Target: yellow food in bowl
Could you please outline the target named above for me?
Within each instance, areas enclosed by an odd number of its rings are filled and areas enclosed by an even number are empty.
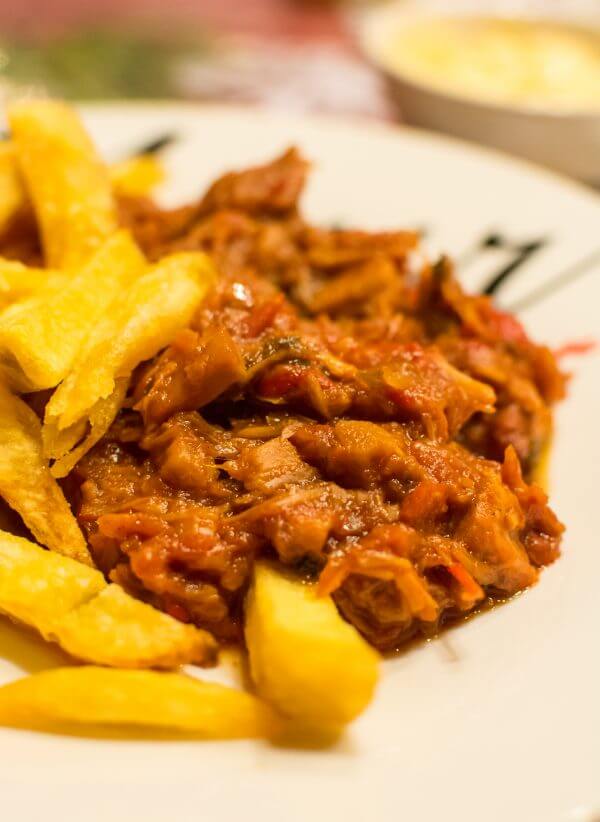
[[[600,31],[557,22],[470,17],[454,18],[429,18],[395,28],[382,47],[381,56],[389,69],[448,92],[498,103],[522,105],[563,110],[600,110]]]

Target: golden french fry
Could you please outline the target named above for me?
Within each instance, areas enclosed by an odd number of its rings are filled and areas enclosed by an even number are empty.
[[[8,141],[2,141],[0,145],[0,232],[4,231],[14,217],[23,209],[27,207],[28,198],[19,169],[17,165],[15,149],[13,143]]]
[[[212,636],[206,632],[178,621],[133,598],[117,585],[107,583],[100,572],[68,558],[44,549],[25,539],[0,531],[0,612],[34,628],[47,640],[56,642],[71,655],[86,661],[121,667],[174,667],[184,663],[211,664],[216,660],[217,645]]]
[[[98,400],[89,412],[89,422],[83,419],[61,432],[54,426],[44,426],[43,431],[45,453],[56,459],[50,469],[53,476],[60,477],[67,476],[80,459],[101,439],[108,430],[123,404],[129,381],[127,377],[115,379],[115,387],[111,395],[107,398]]]
[[[18,621],[35,628],[45,635],[45,627],[90,599],[106,588],[107,584],[101,572],[37,546],[26,539],[0,531],[0,611]]]
[[[0,258],[0,310],[10,304],[47,291],[54,288],[59,288],[66,284],[67,278],[65,274],[56,270],[31,267],[17,261]]]
[[[260,562],[256,564],[253,582],[247,598],[245,632],[252,676],[259,694],[284,715],[307,724],[335,728],[351,721],[366,708],[372,697],[378,677],[379,656],[348,622],[343,621],[330,597],[317,597],[316,587],[290,577],[267,563]]]
[[[211,264],[204,254],[193,252],[176,254],[166,257],[135,281],[110,309],[92,332],[73,369],[52,396],[46,408],[44,440],[46,455],[61,459],[64,455],[64,438],[61,445],[59,434],[97,413],[97,403],[105,401],[113,395],[117,381],[128,377],[139,363],[150,358],[169,343],[178,329],[187,325],[200,301],[214,281],[214,272]],[[101,424],[107,428],[112,420],[108,414]],[[61,476],[68,461],[59,470]]]
[[[239,690],[176,673],[114,670],[91,666],[50,669],[0,687],[0,725],[31,728],[49,731],[80,726],[107,726],[147,728],[180,733],[206,739],[254,738],[270,737],[277,733],[280,723],[273,711],[254,696]]]
[[[118,195],[133,197],[148,196],[165,178],[164,168],[159,158],[152,154],[142,154],[120,161],[109,166],[108,171],[113,193]],[[5,230],[16,215],[23,212],[30,213],[32,206],[17,160],[15,145],[11,140],[0,141],[0,234]]]
[[[110,584],[93,599],[55,621],[49,634],[63,649],[76,658],[114,667],[157,667],[168,668],[192,661],[206,664],[216,660],[216,645],[210,636],[193,626],[184,624],[142,602],[131,597],[118,585]]]
[[[145,263],[144,257],[127,231],[119,231],[106,240],[84,267],[66,281],[50,278],[47,286],[33,296],[9,306],[0,316],[0,371],[16,391],[33,391],[56,386],[68,373],[91,330],[95,328],[106,309],[143,270]]]
[[[85,563],[91,564],[90,556],[83,536],[60,487],[50,473],[47,461],[42,452],[41,424],[35,413],[24,401],[13,395],[4,387],[0,385],[0,495],[18,513],[37,540],[51,549]]]
[[[89,257],[117,228],[118,223],[108,170],[97,154],[92,142],[76,112],[64,103],[50,100],[31,100],[12,104],[8,109],[8,117],[19,166],[39,223],[47,266],[69,268],[86,262]]]
[[[141,154],[114,164],[109,167],[110,179],[115,193],[132,197],[146,196],[164,180],[165,175],[163,166],[159,159],[153,154]]]

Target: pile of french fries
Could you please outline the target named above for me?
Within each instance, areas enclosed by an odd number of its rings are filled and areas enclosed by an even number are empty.
[[[0,496],[19,516],[37,542],[0,530],[0,613],[57,644],[74,660],[71,666],[44,671],[0,687],[0,724],[53,731],[102,725],[141,727],[202,738],[279,737],[292,727],[336,732],[362,712],[371,699],[378,676],[378,656],[355,630],[340,617],[332,601],[270,564],[258,561],[246,603],[246,642],[254,694],[199,680],[197,676],[171,670],[187,664],[206,665],[215,663],[218,645],[209,633],[178,621],[129,595],[95,569],[85,540],[58,483],[109,428],[122,405],[133,369],[165,347],[180,328],[185,327],[217,276],[205,255],[197,252],[173,254],[150,266],[129,232],[119,228],[114,193],[144,194],[162,178],[156,159],[142,156],[110,168],[102,162],[76,113],[61,102],[42,100],[15,103],[7,110],[11,139],[0,145],[0,232],[21,212],[33,213],[39,229],[45,265],[37,269],[0,257]],[[51,390],[42,421],[21,395],[43,390]]]

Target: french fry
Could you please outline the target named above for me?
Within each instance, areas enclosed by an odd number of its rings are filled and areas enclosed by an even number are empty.
[[[22,210],[28,208],[28,196],[17,164],[15,148],[12,142],[2,141],[0,145],[0,232],[4,231],[16,215]]]
[[[187,325],[200,301],[214,281],[214,271],[206,256],[197,252],[175,254],[164,258],[134,282],[112,307],[90,335],[72,371],[54,393],[46,408],[44,427],[45,452],[48,457],[60,459],[65,458],[64,437],[61,444],[61,433],[84,420],[99,416],[98,405],[112,396],[119,379],[126,379],[140,362],[150,358],[170,342],[177,330]],[[94,436],[98,438],[109,427],[116,410],[112,414],[104,415],[102,425],[97,424]],[[71,460],[54,465],[54,474],[62,477],[71,464]]]
[[[54,640],[73,657],[113,667],[154,667],[169,668],[190,661],[206,664],[216,661],[216,645],[207,633],[180,622],[129,595],[118,585],[110,584],[91,600],[55,621],[49,633],[49,638]]]
[[[205,739],[220,739],[270,737],[277,732],[280,724],[275,714],[255,697],[242,691],[177,673],[114,670],[90,666],[51,669],[16,681],[0,688],[0,725],[60,732],[65,729],[87,728],[91,731],[99,726],[154,729],[179,733]]]
[[[51,549],[91,565],[91,559],[83,536],[60,487],[50,473],[47,461],[42,452],[41,424],[35,413],[24,401],[13,395],[4,387],[0,385],[0,495],[18,513],[37,540]]]
[[[318,597],[315,585],[303,584],[263,561],[255,565],[254,579],[247,598],[245,632],[252,678],[260,695],[284,715],[308,725],[324,728],[338,728],[351,721],[366,708],[372,697],[378,676],[378,655],[348,622],[343,621],[330,597]]]
[[[0,531],[0,611],[14,619],[38,630],[45,636],[45,627],[92,598],[107,586],[102,572],[35,545],[26,539]]]
[[[56,459],[50,470],[52,475],[59,478],[66,476],[83,456],[101,439],[108,430],[123,404],[129,381],[127,377],[115,379],[115,388],[109,397],[100,399],[94,404],[89,413],[89,422],[83,419],[63,431],[45,428],[43,432],[46,436],[45,450],[51,450],[53,455]]]
[[[0,316],[0,371],[16,391],[34,391],[56,386],[69,372],[85,340],[108,307],[143,270],[145,263],[144,257],[127,231],[119,231],[106,240],[81,270],[64,282],[50,277],[47,286],[33,296],[9,306]]]
[[[146,666],[173,667],[186,663],[211,664],[216,660],[216,641],[206,632],[178,621],[133,598],[117,585],[107,583],[100,572],[68,558],[44,549],[25,539],[0,531],[0,612],[36,629],[45,639],[56,642],[71,655],[83,660],[105,665],[137,668]]]
[[[8,107],[8,117],[19,166],[39,223],[46,263],[50,267],[69,268],[81,265],[117,228],[117,216],[108,170],[99,157],[76,112],[64,103],[48,100],[21,101]]]
[[[140,154],[107,166],[114,196],[141,197],[150,195],[154,189],[164,181],[165,175],[164,168],[159,158],[153,154]],[[0,141],[0,235],[19,213],[31,213],[32,205],[17,160],[15,145],[11,140]]]
[[[164,179],[165,175],[163,166],[159,159],[153,154],[141,154],[114,164],[108,168],[113,191],[117,194],[132,197],[148,196]]]
[[[18,261],[0,258],[0,310],[10,304],[50,290],[60,288],[66,284],[67,278],[64,273],[54,270],[30,267]]]

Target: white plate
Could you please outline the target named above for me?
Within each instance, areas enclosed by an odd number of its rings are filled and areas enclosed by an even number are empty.
[[[84,820],[90,822],[259,819],[263,822],[429,820],[543,822],[597,819],[600,812],[600,611],[598,607],[600,556],[596,526],[600,480],[600,439],[596,427],[600,412],[599,355],[591,354],[571,362],[575,373],[568,400],[559,409],[551,487],[553,504],[568,526],[562,559],[543,573],[540,583],[520,597],[386,663],[382,684],[370,710],[355,724],[337,748],[321,751],[280,750],[255,742],[202,743],[96,740],[0,730],[0,818],[9,822]],[[549,242],[510,278],[499,296],[505,306],[534,297],[522,315],[532,333],[554,345],[600,334],[600,202],[593,194],[548,173],[480,149],[414,131],[332,120],[271,117],[251,110],[153,105],[109,105],[85,109],[86,119],[107,157],[116,158],[168,130],[180,138],[167,153],[172,182],[165,197],[172,201],[196,196],[205,184],[223,170],[265,159],[294,142],[316,163],[304,204],[311,219],[368,226],[427,226],[430,244],[465,258],[464,279],[479,288],[507,258],[494,249],[475,260],[468,252],[485,232],[500,231],[519,242],[545,237]],[[26,671],[57,663],[59,656],[12,627],[0,626],[0,682],[6,682]],[[535,292],[566,272],[570,283],[541,300]],[[598,255],[585,273],[574,279],[567,270],[596,251]]]

